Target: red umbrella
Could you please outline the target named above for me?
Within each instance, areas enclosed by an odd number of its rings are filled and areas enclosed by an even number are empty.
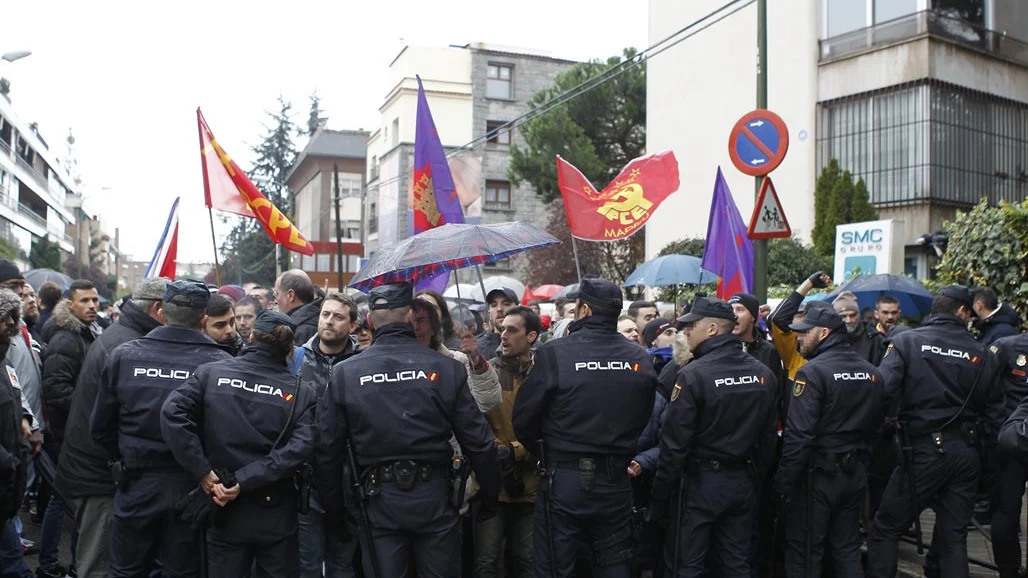
[[[553,284],[548,284],[534,288],[526,287],[524,294],[521,300],[522,303],[527,304],[536,301],[545,301],[552,300],[557,293],[564,289],[564,286]]]

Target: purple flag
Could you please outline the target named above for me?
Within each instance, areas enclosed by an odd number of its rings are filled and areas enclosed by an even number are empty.
[[[718,299],[726,299],[739,292],[751,292],[753,285],[753,264],[754,256],[753,245],[747,235],[747,226],[740,214],[719,166],[718,168],[709,217],[704,253],[701,266],[709,271],[715,272],[719,277],[717,292]]]
[[[420,76],[416,76],[418,84],[418,96],[415,133],[413,181],[411,192],[413,233],[416,234],[445,224],[464,223],[464,215],[444,151],[430,111]],[[447,284],[448,274],[443,274],[417,283],[415,289],[419,291],[429,289],[442,293]]]

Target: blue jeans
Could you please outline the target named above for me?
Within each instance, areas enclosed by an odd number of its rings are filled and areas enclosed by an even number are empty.
[[[299,525],[300,578],[321,578],[324,567],[324,578],[355,578],[353,563],[357,539],[348,523],[344,530],[325,525],[324,514],[321,509],[316,493],[311,491],[311,510],[306,514],[300,514],[298,519]]]
[[[46,569],[50,569],[60,564],[60,542],[66,516],[66,512],[59,503],[57,496],[52,493],[43,518],[42,531],[40,541],[39,566]],[[70,563],[74,564],[78,538],[77,528],[73,528],[71,535],[71,556]]]
[[[4,521],[0,537],[0,576],[16,578],[32,578],[33,576],[24,558],[21,542],[13,521],[17,517]]]

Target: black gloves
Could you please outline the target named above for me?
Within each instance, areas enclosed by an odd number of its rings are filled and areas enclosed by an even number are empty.
[[[214,509],[214,504],[211,496],[206,493],[203,488],[198,486],[191,491],[185,496],[176,502],[174,509],[180,520],[189,524],[192,530],[196,531],[205,526],[207,521]]]
[[[808,277],[808,281],[810,281],[813,287],[819,289],[826,288],[827,285],[822,278],[825,274],[823,271],[817,271]]]

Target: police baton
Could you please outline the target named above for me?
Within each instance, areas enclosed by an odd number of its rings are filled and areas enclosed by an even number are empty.
[[[812,534],[813,494],[812,490],[813,468],[808,466],[806,474],[806,498],[805,502],[806,510],[806,523],[805,554],[804,577],[811,578],[812,554]]]
[[[544,516],[547,532],[547,538],[549,565],[549,573],[552,578],[557,578],[556,561],[553,538],[553,527],[551,497],[552,493],[552,478],[549,474],[546,458],[545,444],[543,439],[538,439],[539,458],[537,474],[540,479],[539,489],[544,493],[543,500]]]
[[[354,497],[358,503],[359,519],[359,526],[366,545],[366,550],[370,558],[372,573],[371,578],[383,578],[371,529],[367,508],[367,498],[357,470],[357,464],[351,440],[347,438],[345,442]]]
[[[676,502],[675,523],[673,553],[672,570],[672,577],[678,577],[680,562],[680,552],[681,536],[684,512],[685,507],[684,502],[686,482],[684,474],[679,479],[677,491]]]
[[[918,555],[923,555],[925,551],[920,516],[920,512],[917,507],[917,499],[911,463],[913,448],[909,440],[908,433],[902,423],[897,422],[894,442],[902,470],[908,484],[911,507],[914,524],[917,550]]]

